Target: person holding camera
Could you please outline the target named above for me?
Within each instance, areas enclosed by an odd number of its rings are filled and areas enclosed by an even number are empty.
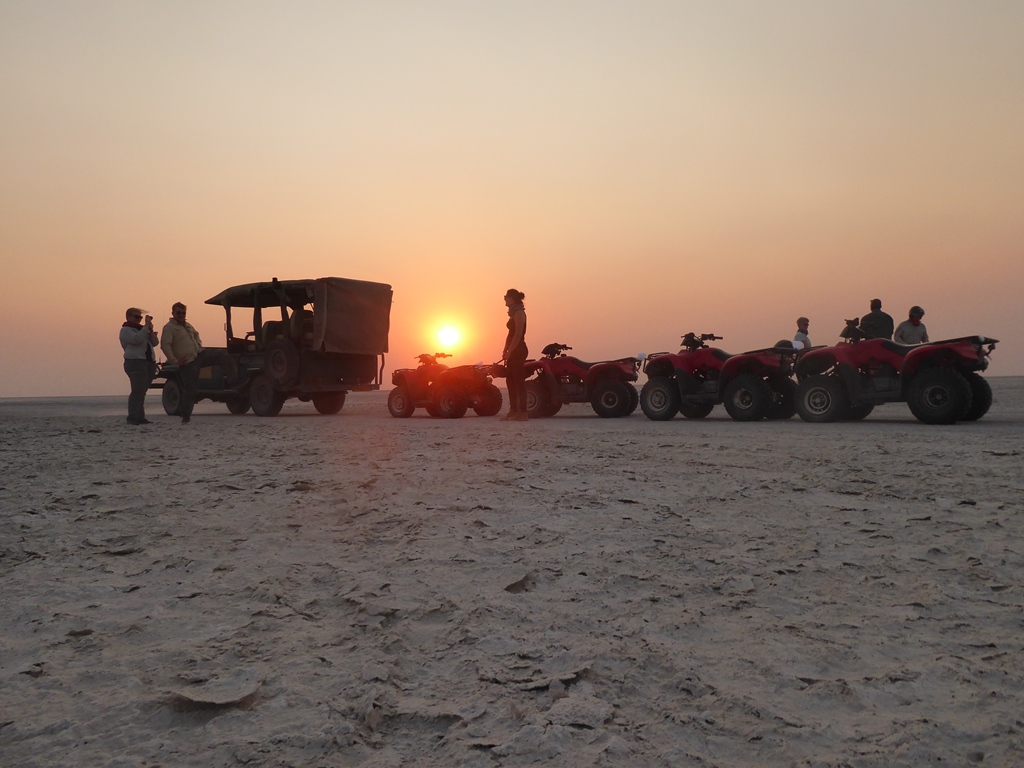
[[[154,348],[157,343],[157,335],[153,326],[153,318],[140,309],[133,307],[126,310],[125,319],[120,331],[119,338],[124,354],[124,370],[131,383],[131,390],[128,401],[127,424],[132,425],[150,424],[145,415],[145,396],[156,372]]]

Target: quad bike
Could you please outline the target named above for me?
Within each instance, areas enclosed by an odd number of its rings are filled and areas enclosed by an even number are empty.
[[[564,344],[552,343],[542,349],[542,359],[528,360],[525,365],[526,376],[534,376],[526,381],[526,395],[527,413],[530,418],[550,417],[556,414],[565,403],[589,402],[596,413],[603,418],[623,417],[632,414],[638,403],[638,396],[633,382],[637,381],[640,362],[638,358],[628,357],[615,360],[589,363],[563,353],[573,348]]]
[[[918,345],[903,345],[883,338],[867,339],[855,320],[847,320],[841,336],[845,341],[833,346],[814,349],[801,356],[795,370],[799,381],[796,406],[799,414],[805,421],[821,423],[865,418],[877,404],[906,401],[915,418],[924,423],[939,424],[978,420],[989,410],[992,402],[991,386],[979,373],[988,367],[990,355],[998,341],[984,336],[968,336]]]
[[[686,418],[697,419],[706,417],[718,403],[723,403],[730,416],[737,421],[754,421],[762,419],[789,419],[795,412],[795,383],[790,379],[798,353],[789,341],[779,342],[773,347],[732,355],[720,349],[708,346],[706,342],[723,338],[710,333],[697,335],[691,332],[682,337],[682,349],[677,353],[653,353],[646,358],[643,368],[649,379],[641,390],[640,405],[645,415],[652,420],[670,420],[679,412]]]
[[[419,366],[414,369],[398,369],[393,372],[392,382],[395,386],[388,397],[388,409],[392,416],[398,418],[409,418],[417,407],[423,407],[431,416],[439,418],[461,418],[471,406],[479,416],[494,416],[501,410],[503,400],[501,392],[492,382],[489,365],[466,365],[450,368],[437,360],[451,356],[446,353],[419,354]]]

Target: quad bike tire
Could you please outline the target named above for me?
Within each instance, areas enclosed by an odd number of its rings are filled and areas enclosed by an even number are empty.
[[[768,413],[774,401],[774,394],[767,381],[753,374],[740,374],[730,381],[724,390],[723,400],[725,408],[732,419],[743,422],[758,421],[764,418]]]
[[[285,396],[276,390],[273,382],[267,374],[261,372],[252,381],[249,392],[249,397],[253,411],[257,416],[266,417],[272,417],[279,414],[285,401]]]
[[[290,339],[275,339],[267,345],[264,355],[264,371],[276,387],[283,389],[288,388],[298,381],[300,365],[300,355],[296,346]]]
[[[550,417],[557,413],[561,406],[560,402],[555,403],[550,396],[548,389],[543,381],[536,379],[526,381],[525,385],[526,393],[526,405],[528,418],[545,418]]]
[[[312,395],[311,399],[317,412],[324,415],[335,415],[341,411],[346,401],[346,392],[326,392]]]
[[[640,407],[645,416],[652,420],[659,421],[672,420],[680,410],[680,401],[679,392],[674,378],[665,376],[656,376],[648,379],[642,388],[639,397]]]
[[[387,404],[388,409],[391,415],[396,418],[410,418],[415,410],[415,405],[406,387],[402,386],[397,386],[389,394]]]
[[[627,384],[628,391],[631,402],[630,406],[626,415],[632,415],[635,411],[639,404],[639,394],[637,391],[635,386],[631,384]]]
[[[702,419],[707,417],[713,410],[715,406],[714,403],[692,403],[682,402],[679,407],[679,413],[688,419]]]
[[[875,406],[872,404],[854,405],[850,404],[842,420],[847,421],[858,421],[864,419],[873,412]]]
[[[162,405],[166,414],[170,416],[176,416],[180,415],[183,395],[181,383],[177,378],[168,378],[165,381],[161,397]]]
[[[620,418],[626,416],[630,413],[632,402],[629,392],[630,385],[618,380],[608,379],[596,383],[591,398],[591,405],[596,414],[603,418]]]
[[[796,414],[796,396],[797,384],[790,379],[786,378],[772,383],[773,401],[766,414],[766,418],[770,420],[787,420]]]
[[[813,423],[828,423],[842,420],[851,405],[840,380],[836,376],[814,375],[806,378],[797,386],[796,397],[796,409],[802,420]]]
[[[248,395],[238,395],[240,396],[230,397],[225,401],[227,408],[232,415],[244,415],[250,410],[251,404]]]
[[[503,404],[503,397],[499,388],[492,384],[487,384],[483,389],[473,408],[477,415],[486,417],[495,416],[501,411]]]
[[[974,371],[964,374],[971,389],[972,396],[971,405],[962,417],[963,421],[976,421],[986,414],[992,405],[993,397],[991,386],[984,377]]]
[[[449,384],[438,387],[433,396],[433,404],[439,418],[454,419],[462,418],[468,409],[468,396],[464,388]]]
[[[909,385],[907,401],[913,415],[920,421],[927,424],[952,424],[966,415],[972,409],[972,389],[966,378],[957,371],[945,368],[931,368],[920,372]]]

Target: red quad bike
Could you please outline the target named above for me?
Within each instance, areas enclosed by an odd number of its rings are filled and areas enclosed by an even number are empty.
[[[640,361],[634,357],[591,363],[563,354],[573,347],[563,344],[552,343],[543,348],[541,359],[527,361],[525,367],[526,375],[535,377],[526,381],[526,400],[528,416],[532,418],[550,417],[556,414],[565,403],[589,402],[596,413],[603,418],[625,417],[633,413],[638,403],[638,396],[633,383],[637,380]]]
[[[687,333],[682,340],[682,349],[677,353],[653,353],[646,358],[643,366],[648,379],[640,394],[640,406],[646,416],[653,420],[670,420],[678,413],[689,419],[705,418],[721,401],[730,415],[736,421],[754,421],[762,419],[789,419],[795,412],[796,383],[790,378],[797,353],[790,342],[780,342],[774,347],[732,355],[718,348],[709,347],[706,342],[723,338],[710,333],[702,334]]]
[[[845,341],[834,346],[814,349],[800,356],[796,371],[799,382],[797,393],[797,411],[804,421],[821,423],[865,418],[878,403],[906,401],[915,418],[926,424],[951,424],[957,421],[973,421],[982,417],[992,405],[992,392],[989,384],[978,372],[987,369],[990,355],[998,341],[984,336],[968,336],[918,345],[902,345],[886,339],[865,339],[855,320],[847,320],[841,336]]]
[[[501,410],[503,400],[501,392],[493,383],[489,374],[490,366],[478,365],[465,365],[451,368],[441,363],[437,359],[449,357],[448,353],[419,354],[419,366],[414,369],[398,369],[393,372],[392,382],[395,386],[388,397],[388,409],[392,416],[398,418],[409,418],[418,406],[425,408],[429,415],[439,418],[461,418],[471,406],[479,416],[494,416]]]

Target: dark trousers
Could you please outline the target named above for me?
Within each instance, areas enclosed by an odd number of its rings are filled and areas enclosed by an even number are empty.
[[[124,370],[131,383],[131,390],[128,400],[128,414],[127,418],[129,422],[142,422],[145,418],[145,399],[147,391],[155,375],[156,368],[154,363],[145,359],[124,359]]]
[[[200,368],[216,365],[220,366],[222,373],[229,383],[236,381],[238,376],[238,369],[235,361],[225,350],[203,349],[194,361],[179,367],[182,384],[182,395],[180,413],[183,418],[190,417],[194,408]]]
[[[524,342],[511,351],[506,360],[506,380],[509,396],[509,405],[510,411],[527,412],[524,364],[528,355],[528,348]]]

